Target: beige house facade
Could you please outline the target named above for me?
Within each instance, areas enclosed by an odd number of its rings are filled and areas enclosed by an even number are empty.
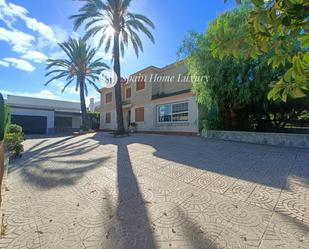
[[[199,130],[199,114],[198,107],[195,96],[191,92],[192,81],[187,75],[187,68],[184,62],[182,61],[167,66],[163,68],[159,68],[152,66],[146,68],[131,75],[121,86],[122,92],[123,109],[125,128],[128,129],[131,123],[135,124],[137,132],[160,133],[169,133],[198,134]],[[103,88],[101,91],[101,106],[100,111],[101,115],[100,126],[100,130],[116,130],[117,126],[116,116],[115,93],[114,88]]]

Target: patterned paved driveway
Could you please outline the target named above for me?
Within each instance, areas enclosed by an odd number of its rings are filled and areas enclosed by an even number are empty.
[[[0,240],[0,248],[20,249],[31,248],[77,249],[81,248],[116,249],[188,248],[192,249],[203,248],[217,249],[221,248],[302,249],[309,249],[309,150],[295,149],[215,141],[208,141],[198,138],[146,135],[135,135],[127,138],[115,139],[105,133],[101,133],[75,137],[39,138],[25,141],[26,152],[23,158],[15,162],[10,168],[8,188],[5,199],[4,234]]]

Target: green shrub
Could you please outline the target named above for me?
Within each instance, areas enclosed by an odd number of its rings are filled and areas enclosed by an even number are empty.
[[[15,124],[11,124],[8,128],[7,132],[10,133],[21,134],[23,133],[22,128],[21,126]]]
[[[88,114],[90,125],[90,129],[95,130],[99,130],[100,124],[100,113],[95,112],[93,113],[89,112],[86,114]]]
[[[205,116],[202,122],[204,130],[216,130],[221,128],[220,126],[221,122],[220,115],[219,117],[219,112],[217,106],[213,105],[210,109],[208,113]]]
[[[9,106],[5,105],[5,130],[4,134],[6,133],[10,125],[10,110]]]
[[[22,143],[24,140],[23,132],[22,131],[22,127],[12,124],[14,125],[10,125],[5,136],[5,144],[6,148],[12,155],[16,157],[20,157],[22,152],[24,151],[23,145]]]
[[[1,142],[4,138],[5,130],[5,116],[6,118],[5,111],[5,105],[3,97],[1,93],[0,94],[0,140]]]

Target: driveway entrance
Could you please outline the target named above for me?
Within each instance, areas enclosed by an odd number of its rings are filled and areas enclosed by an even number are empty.
[[[223,248],[255,248],[266,249],[277,248],[284,249],[309,248],[309,150],[204,140],[200,138],[134,134],[126,138],[113,138],[111,134],[99,133],[74,137],[61,137],[29,139],[25,143],[25,153],[23,158],[11,164],[8,179],[8,188],[5,199],[3,236],[0,240],[0,248],[53,248],[57,249],[68,248],[128,249],[177,248],[185,249],[200,248],[218,249]]]

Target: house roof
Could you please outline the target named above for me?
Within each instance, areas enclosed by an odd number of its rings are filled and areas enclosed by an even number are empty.
[[[140,75],[148,71],[153,70],[159,72],[163,72],[167,70],[177,66],[185,63],[186,59],[182,59],[182,60],[177,61],[173,63],[167,65],[161,68],[157,67],[152,65],[138,71],[134,73],[129,76],[130,77],[137,75]],[[100,89],[101,91],[107,88],[104,87]],[[123,81],[123,84],[127,84],[127,81]]]
[[[44,110],[50,110],[62,112],[71,112],[80,113],[81,109],[80,103],[79,102],[75,102],[58,100],[46,99],[29,97],[12,95],[8,95],[7,97],[6,104],[9,106],[17,108],[39,109]]]
[[[158,70],[159,72],[160,68],[153,66],[149,66],[132,74],[130,76],[141,74],[151,70]]]
[[[154,66],[150,66],[136,72],[132,74],[131,75],[131,76],[139,74],[141,74],[150,70],[155,70],[161,72],[177,66],[185,63],[185,59],[179,61],[177,61],[173,63],[167,65],[161,68],[156,67]]]

